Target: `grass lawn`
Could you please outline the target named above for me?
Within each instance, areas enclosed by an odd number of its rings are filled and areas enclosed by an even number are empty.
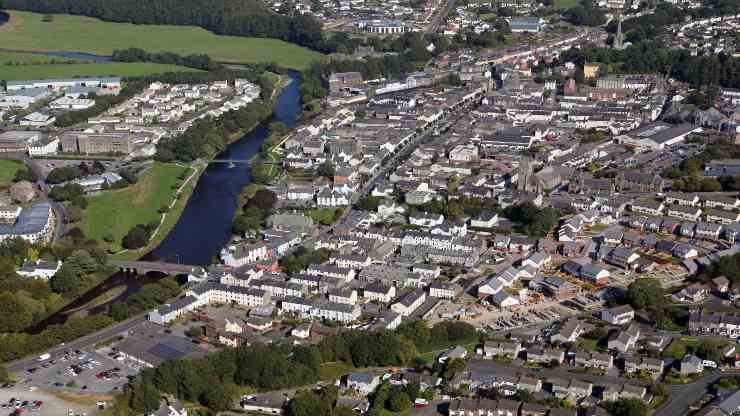
[[[332,363],[325,363],[320,365],[319,372],[319,376],[320,380],[324,381],[331,382],[338,379],[347,374],[356,370],[354,366],[341,362],[334,362]]]
[[[568,9],[573,7],[577,5],[579,2],[579,0],[555,0],[554,3],[554,8],[558,10]]]
[[[697,346],[699,343],[699,339],[691,337],[678,337],[673,339],[669,345],[665,349],[662,353],[662,357],[673,357],[679,359],[686,355],[687,347],[692,346]]]
[[[54,15],[53,22],[41,22],[42,14],[14,11],[8,11],[11,20],[0,29],[0,45],[11,45],[13,49],[31,51],[77,51],[103,55],[110,55],[113,50],[134,47],[142,48],[151,52],[167,51],[181,54],[204,53],[218,61],[236,63],[274,62],[283,67],[301,70],[322,56],[320,53],[292,44],[274,39],[227,36],[219,36],[198,27],[155,25],[140,25],[106,22],[97,19],[80,16],[64,15]]]
[[[583,339],[578,343],[579,347],[585,350],[590,351],[594,351],[597,349],[597,345],[598,341],[593,339]]]
[[[100,195],[87,198],[89,203],[84,213],[80,226],[88,237],[101,241],[103,236],[107,233],[112,233],[115,242],[110,244],[109,248],[116,250],[120,249],[121,240],[131,228],[138,224],[144,224],[161,219],[158,208],[170,204],[175,193],[175,186],[181,181],[177,178],[184,172],[190,171],[187,167],[171,164],[155,163],[150,169],[141,176],[136,184],[125,189],[108,191]]]
[[[188,169],[187,174],[190,181],[184,186],[180,195],[175,203],[166,214],[166,216],[161,226],[155,235],[151,239],[149,244],[144,248],[137,250],[130,250],[116,255],[115,258],[119,260],[136,260],[161,243],[176,224],[180,217],[198,181],[199,177],[205,169],[206,165],[198,165],[196,174],[191,179],[192,169]]]
[[[144,76],[172,72],[200,72],[195,69],[175,65],[152,63],[131,63],[115,62],[111,63],[41,64],[29,65],[0,65],[0,79],[8,81],[34,79],[63,78],[105,76],[131,77]]]
[[[23,169],[25,165],[22,162],[13,160],[6,160],[2,159],[4,160],[0,160],[0,187],[6,187],[10,186],[13,179],[17,171]]]

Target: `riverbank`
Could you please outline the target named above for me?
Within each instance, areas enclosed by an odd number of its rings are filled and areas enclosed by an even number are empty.
[[[238,196],[246,185],[252,182],[253,169],[246,163],[237,163],[232,166],[225,163],[214,163],[209,165],[200,177],[192,196],[176,225],[162,242],[143,259],[153,261],[178,261],[185,264],[198,265],[210,265],[223,247],[232,236],[232,220],[237,207]],[[274,88],[273,98],[272,115],[258,124],[255,128],[233,141],[216,159],[251,160],[261,149],[270,132],[269,125],[273,122],[281,122],[290,128],[295,126],[300,117],[301,110],[299,89],[300,85],[300,78],[297,72],[279,75]]]
[[[137,260],[156,247],[165,239],[168,234],[177,223],[189,200],[197,184],[200,175],[204,172],[207,165],[202,163],[198,163],[190,165],[191,173],[176,191],[170,204],[166,212],[161,213],[160,221],[158,226],[151,236],[148,245],[138,250],[123,250],[115,254],[114,258],[118,260]]]

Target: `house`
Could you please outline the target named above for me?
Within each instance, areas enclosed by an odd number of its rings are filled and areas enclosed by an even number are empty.
[[[740,222],[740,213],[732,211],[728,211],[712,208],[707,209],[706,219],[707,221],[725,225],[734,224]]]
[[[345,381],[345,388],[355,390],[364,396],[371,394],[376,389],[380,383],[380,377],[368,372],[354,372],[347,375]]]
[[[499,218],[497,212],[488,211],[484,211],[474,217],[470,221],[470,227],[474,228],[483,229],[491,229],[497,226]]]
[[[461,346],[457,346],[444,352],[438,357],[437,361],[442,364],[446,363],[448,360],[455,359],[465,359],[468,354],[467,348]]]
[[[664,362],[660,359],[655,358],[626,355],[624,359],[624,369],[626,373],[633,373],[643,371],[648,373],[655,377],[661,375],[664,369]]]
[[[616,307],[604,309],[601,313],[601,319],[613,325],[624,325],[632,321],[635,315],[634,310],[630,305],[624,305]]]
[[[680,371],[681,376],[686,376],[702,372],[704,368],[703,367],[702,360],[694,355],[690,354],[686,354],[683,358],[680,363]]]
[[[713,223],[699,222],[695,228],[695,233],[697,238],[707,239],[712,240],[718,240],[722,229],[721,225]],[[736,216],[740,216],[740,214],[735,214]]]
[[[244,399],[240,403],[242,409],[248,412],[253,412],[272,415],[282,415],[284,412],[284,408],[288,400],[284,395],[275,393],[266,393],[268,394],[251,395]]]
[[[580,287],[574,284],[555,276],[548,276],[542,281],[541,286],[544,292],[548,295],[557,300],[564,300],[572,298],[576,296],[580,293]]]
[[[728,211],[732,211],[736,208],[740,207],[740,200],[737,196],[715,195],[702,196],[704,207],[709,208],[720,208]]]
[[[27,261],[15,272],[20,276],[37,279],[48,280],[52,278],[60,268],[62,263],[61,261],[54,262],[48,261],[39,260],[35,261]]]
[[[500,291],[491,296],[490,301],[494,304],[502,308],[508,308],[521,304],[518,298],[508,294],[504,291]]]
[[[586,332],[586,328],[577,318],[568,318],[550,337],[550,342],[555,343],[557,342],[562,343],[567,343],[576,341],[582,334]]]
[[[607,256],[605,257],[605,261],[609,263],[622,268],[626,270],[634,270],[640,257],[634,250],[621,247],[618,247],[611,250]]]
[[[581,367],[602,369],[603,370],[609,370],[613,365],[613,358],[611,354],[606,353],[592,352],[580,350],[581,351],[576,352],[575,361],[576,365]]]
[[[527,361],[531,361],[537,363],[549,364],[549,363],[554,361],[560,363],[564,362],[565,355],[564,351],[559,349],[553,348],[542,348],[537,346],[535,347],[531,347],[527,349],[526,356]]]
[[[513,341],[511,342],[500,341],[502,342],[492,341],[485,341],[483,348],[478,348],[478,353],[484,357],[489,358],[497,356],[501,356],[509,358],[516,358],[519,354],[521,350],[521,343]]]
[[[725,276],[719,276],[719,277],[712,279],[711,283],[715,291],[719,293],[726,293],[729,289],[730,282],[729,281]]]
[[[665,206],[662,202],[657,201],[650,199],[645,198],[636,201],[632,203],[631,207],[632,211],[637,213],[654,216],[660,216]],[[668,210],[681,206],[673,205],[668,207]]]
[[[585,264],[580,268],[579,275],[581,278],[592,283],[597,284],[606,284],[610,276],[610,272],[606,269],[602,267],[589,263],[590,264]]]
[[[417,212],[409,215],[409,224],[427,228],[441,225],[444,221],[444,216],[441,214],[436,214],[425,212]]]
[[[701,201],[698,194],[670,192],[665,195],[665,203],[673,205],[673,204],[685,206],[699,206]]]
[[[681,291],[672,295],[673,299],[680,302],[695,303],[703,301],[709,294],[707,288],[704,284],[696,283],[682,289]]]
[[[395,303],[391,306],[391,310],[403,316],[408,316],[412,313],[419,307],[423,304],[426,299],[426,292],[422,289],[416,289],[416,290],[409,292],[402,297],[399,301]]]
[[[701,208],[697,207],[676,205],[672,205],[667,208],[666,213],[668,216],[681,219],[695,222],[699,220],[699,219],[702,214]]]
[[[458,294],[462,293],[463,288],[458,285],[450,283],[446,283],[438,281],[434,281],[429,287],[429,296],[439,298],[451,300],[455,298]]]
[[[374,301],[382,303],[389,303],[396,295],[396,288],[391,285],[385,285],[379,281],[374,282],[370,283],[364,288],[363,293],[364,298],[370,301]]]
[[[630,324],[628,328],[624,330],[619,332],[615,338],[608,340],[608,348],[611,350],[615,350],[623,353],[626,352],[634,346],[639,338],[640,334],[640,330],[638,326],[634,324]]]
[[[535,403],[530,403],[526,402],[522,404],[520,412],[521,416],[546,416],[548,412],[549,408],[543,405]]]

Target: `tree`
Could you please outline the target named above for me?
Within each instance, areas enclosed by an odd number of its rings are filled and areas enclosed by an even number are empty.
[[[630,304],[636,309],[642,309],[664,305],[664,291],[660,283],[657,279],[647,278],[641,278],[643,279],[638,279],[629,285],[628,290],[628,295],[630,300]]]
[[[31,310],[14,294],[9,292],[2,292],[0,295],[0,332],[17,332],[22,330],[32,323],[33,317]]]
[[[248,205],[256,207],[263,211],[269,211],[274,208],[277,201],[277,196],[273,191],[263,188],[256,191],[252,198],[249,199]]]
[[[203,331],[202,327],[198,326],[194,326],[186,331],[185,335],[192,338],[198,338],[202,336],[203,336]]]
[[[387,406],[388,410],[395,412],[402,412],[410,409],[412,404],[411,400],[408,395],[401,387],[395,387],[391,389],[389,397],[387,401]]]
[[[80,286],[80,279],[74,272],[68,268],[65,268],[66,263],[64,263],[60,269],[51,279],[50,282],[51,287],[54,292],[62,294],[76,292]]]
[[[122,246],[127,249],[137,249],[147,246],[150,236],[150,232],[144,226],[140,225],[136,225],[125,235],[122,241]]]
[[[0,365],[0,382],[2,382],[4,383],[9,381],[10,379],[10,375],[7,369],[4,365]]]
[[[81,207],[77,206],[69,206],[65,211],[64,221],[69,224],[74,223],[81,221],[83,213]]]
[[[233,403],[233,392],[228,385],[222,384],[216,384],[208,388],[203,395],[202,402],[209,408],[215,411],[224,411],[230,409]]]
[[[331,179],[334,177],[336,170],[334,163],[330,160],[326,160],[325,162],[320,165],[317,169],[317,175]]]
[[[607,402],[603,405],[612,416],[647,416],[649,413],[649,409],[647,406],[641,399],[621,399],[611,402]]]
[[[129,404],[133,410],[134,410],[148,414],[158,409],[160,402],[160,396],[158,390],[153,385],[139,377],[137,381],[133,385],[131,389],[131,394]]]

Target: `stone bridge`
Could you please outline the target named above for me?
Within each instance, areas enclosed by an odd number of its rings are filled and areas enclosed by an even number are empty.
[[[123,272],[128,273],[145,274],[149,272],[159,272],[174,275],[187,275],[191,274],[196,275],[200,275],[205,273],[205,269],[200,266],[189,265],[173,263],[161,262],[133,261],[123,261],[113,260],[108,263],[117,267]]]

